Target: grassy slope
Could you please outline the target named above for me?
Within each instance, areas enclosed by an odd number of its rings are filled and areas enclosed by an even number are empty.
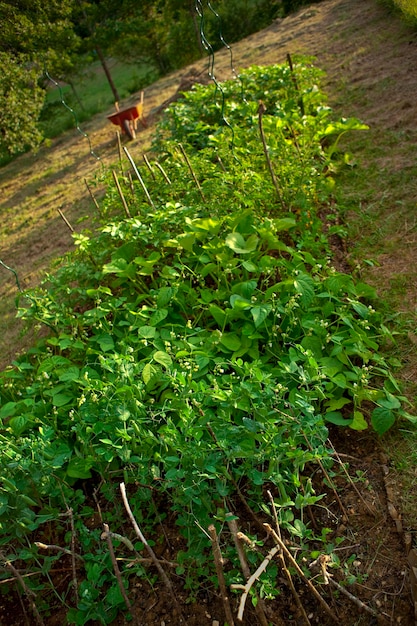
[[[376,285],[394,315],[400,312],[405,333],[391,350],[404,360],[403,378],[412,398],[417,362],[415,355],[416,331],[415,311],[417,294],[416,269],[413,256],[417,237],[415,214],[416,182],[415,150],[417,143],[417,87],[413,78],[417,60],[417,34],[375,0],[326,0],[275,24],[232,48],[236,69],[250,65],[283,62],[287,52],[316,56],[316,64],[327,72],[326,86],[330,105],[341,115],[358,117],[370,125],[370,131],[346,138],[344,147],[354,154],[358,167],[344,171],[339,180],[339,200],[346,213],[351,235],[350,261],[352,268],[359,266],[364,278]],[[23,286],[35,284],[52,259],[72,248],[71,236],[56,211],[59,207],[76,227],[77,219],[89,212],[91,206],[83,181],[99,177],[102,162],[109,165],[117,155],[114,130],[103,116],[98,116],[83,127],[101,161],[90,156],[87,140],[74,131],[66,134],[36,155],[25,155],[0,171],[0,215],[0,259],[17,270]],[[13,275],[0,269],[0,363],[6,366],[16,352],[31,341],[31,337],[22,342],[19,338],[19,325],[14,319],[15,282]],[[414,493],[413,472],[400,459],[412,453],[414,437],[393,435],[391,452],[408,482],[404,493]],[[172,75],[146,89],[145,103],[148,113],[174,92],[183,71]],[[230,57],[226,52],[216,55],[215,71],[218,78],[230,78]],[[139,159],[152,132],[149,128],[129,149]],[[404,501],[408,528],[417,527],[413,507]],[[376,260],[373,269],[362,262],[364,258]],[[123,102],[122,106],[135,102],[133,97]],[[203,70],[205,61],[196,66]]]

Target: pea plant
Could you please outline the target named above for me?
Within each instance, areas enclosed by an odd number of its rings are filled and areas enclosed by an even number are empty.
[[[328,424],[360,431],[371,427],[381,436],[399,419],[411,419],[392,370],[394,366],[381,349],[391,334],[380,312],[373,288],[335,267],[331,243],[342,235],[332,197],[338,168],[348,160],[337,149],[342,134],[365,129],[358,120],[336,120],[318,86],[320,74],[307,59],[292,66],[253,67],[222,86],[222,95],[214,85],[195,88],[167,110],[155,133],[152,156],[129,177],[124,163],[117,189],[112,172],[106,174],[107,191],[92,231],[74,234],[75,250],[22,302],[19,315],[29,323],[47,325],[47,337],[1,373],[1,420],[0,557],[13,568],[25,566],[39,575],[26,579],[24,591],[43,595],[39,611],[51,610],[50,595],[66,609],[69,624],[108,623],[129,607],[129,588],[139,576],[152,584],[155,574],[138,557],[146,545],[128,531],[118,484],[126,485],[131,506],[145,534],[155,535],[155,520],[174,522],[182,539],[175,557],[175,576],[192,600],[198,596],[200,584],[218,586],[211,550],[210,527],[221,537],[228,557],[227,584],[238,586],[244,581],[229,525],[243,511],[255,522],[275,523],[298,548],[300,559],[318,546],[329,546],[329,528],[312,529],[306,512],[323,499],[334,471],[333,451],[328,442]],[[250,594],[273,599],[278,593],[276,564],[261,574]],[[68,591],[57,590],[51,572],[57,558],[72,558],[73,579]],[[101,536],[103,523],[124,557],[122,572]],[[261,550],[248,552],[249,565],[255,569],[266,555]],[[314,479],[318,469],[328,477],[327,486]],[[250,540],[262,547],[259,528]],[[92,528],[90,520],[98,510],[100,521]],[[51,553],[59,540],[60,552]]]

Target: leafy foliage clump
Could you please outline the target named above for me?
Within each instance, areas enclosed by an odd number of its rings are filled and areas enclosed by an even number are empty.
[[[123,218],[121,198],[110,177],[95,231],[74,235],[76,249],[30,298],[22,317],[50,327],[49,337],[2,374],[1,405],[2,432],[0,525],[2,546],[14,539],[16,561],[23,558],[20,544],[31,543],[24,555],[39,565],[45,558],[28,538],[42,536],[46,524],[70,509],[76,521],[73,529],[85,557],[79,604],[68,611],[69,623],[110,622],[125,604],[99,536],[101,528],[89,529],[85,523],[92,513],[91,491],[100,496],[103,519],[114,532],[122,532],[117,482],[126,482],[133,507],[143,527],[152,534],[156,516],[173,515],[184,540],[176,571],[193,597],[198,593],[198,580],[215,581],[205,530],[214,522],[221,533],[226,516],[242,505],[256,516],[274,517],[264,491],[271,491],[281,527],[299,546],[302,555],[312,540],[324,542],[328,529],[318,536],[310,527],[304,512],[323,498],[312,481],[317,469],[332,472],[332,452],[327,441],[329,423],[361,431],[371,425],[381,435],[401,416],[406,417],[400,389],[379,346],[391,336],[376,308],[375,290],[334,267],[330,240],[343,234],[332,201],[338,141],[342,133],[365,128],[356,120],[335,120],[318,87],[319,74],[308,62],[291,67],[249,68],[238,80],[196,89],[167,111],[154,143],[157,159],[142,169],[132,188],[123,173],[122,187],[130,216]],[[145,568],[131,557],[132,567],[124,572],[126,586],[134,575],[145,576]],[[272,574],[263,583],[267,598],[278,593]],[[260,96],[267,110],[263,118],[258,111]],[[230,558],[234,568],[238,558],[230,547]],[[266,152],[260,138],[260,130],[267,139]],[[230,583],[239,577],[232,567]]]

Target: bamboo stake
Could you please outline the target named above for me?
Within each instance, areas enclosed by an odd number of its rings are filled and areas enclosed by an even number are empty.
[[[208,530],[210,537],[215,564],[218,581],[226,619],[228,626],[234,626],[234,622],[229,599],[226,588],[222,563],[222,559],[216,530],[214,525],[212,523],[208,528]]]
[[[148,203],[155,209],[155,207],[143,180],[134,161],[126,147],[123,148],[130,162],[139,181],[145,194]]]
[[[132,218],[127,204],[122,190],[118,180],[116,172],[112,169],[112,173],[114,181],[123,205],[123,207],[128,218]]]

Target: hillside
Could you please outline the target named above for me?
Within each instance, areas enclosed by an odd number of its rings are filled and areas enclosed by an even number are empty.
[[[284,62],[287,53],[314,56],[316,65],[326,72],[324,87],[332,107],[341,117],[355,116],[369,125],[370,130],[347,138],[344,147],[352,154],[356,167],[345,169],[340,177],[338,199],[348,221],[350,240],[344,263],[376,286],[381,296],[390,300],[393,314],[402,312],[408,335],[394,351],[404,364],[401,374],[411,397],[416,373],[415,345],[416,269],[413,261],[416,241],[415,205],[416,201],[415,152],[417,141],[417,86],[414,73],[417,66],[417,34],[375,0],[328,0],[275,23],[268,28],[233,46],[235,70],[249,66]],[[100,161],[89,154],[88,141],[75,132],[69,133],[35,155],[25,155],[0,171],[1,205],[0,260],[16,270],[22,286],[34,285],[52,260],[72,248],[71,234],[58,214],[60,208],[76,230],[80,230],[77,220],[90,212],[91,203],[84,182],[88,181],[99,198],[101,162],[107,166],[118,159],[114,130],[104,117],[83,126]],[[332,440],[338,450],[350,460],[352,472],[365,477],[367,482],[358,483],[362,500],[355,491],[343,493],[344,503],[353,519],[351,541],[357,544],[357,567],[365,574],[357,588],[368,601],[378,598],[387,623],[412,624],[411,587],[406,574],[406,534],[415,532],[415,518],[407,511],[402,526],[393,512],[398,505],[399,481],[388,472],[388,461],[369,434],[339,436],[335,432]],[[14,276],[0,267],[1,329],[0,360],[4,367],[22,346],[13,310],[16,287]],[[168,76],[145,90],[145,113],[152,123],[154,110],[175,92],[187,69]],[[189,615],[188,624],[213,624],[218,606],[214,604],[199,609],[198,616]],[[226,50],[215,56],[215,74],[220,79],[231,78],[230,59]],[[153,126],[140,133],[128,149],[139,160],[148,145]],[[174,622],[149,600],[148,626]],[[354,616],[347,603],[343,624],[371,624],[369,615]],[[14,626],[25,621],[11,621],[12,608],[5,606],[0,610],[0,621]],[[198,71],[204,70],[205,61],[194,64]],[[320,616],[310,622],[320,624]]]

